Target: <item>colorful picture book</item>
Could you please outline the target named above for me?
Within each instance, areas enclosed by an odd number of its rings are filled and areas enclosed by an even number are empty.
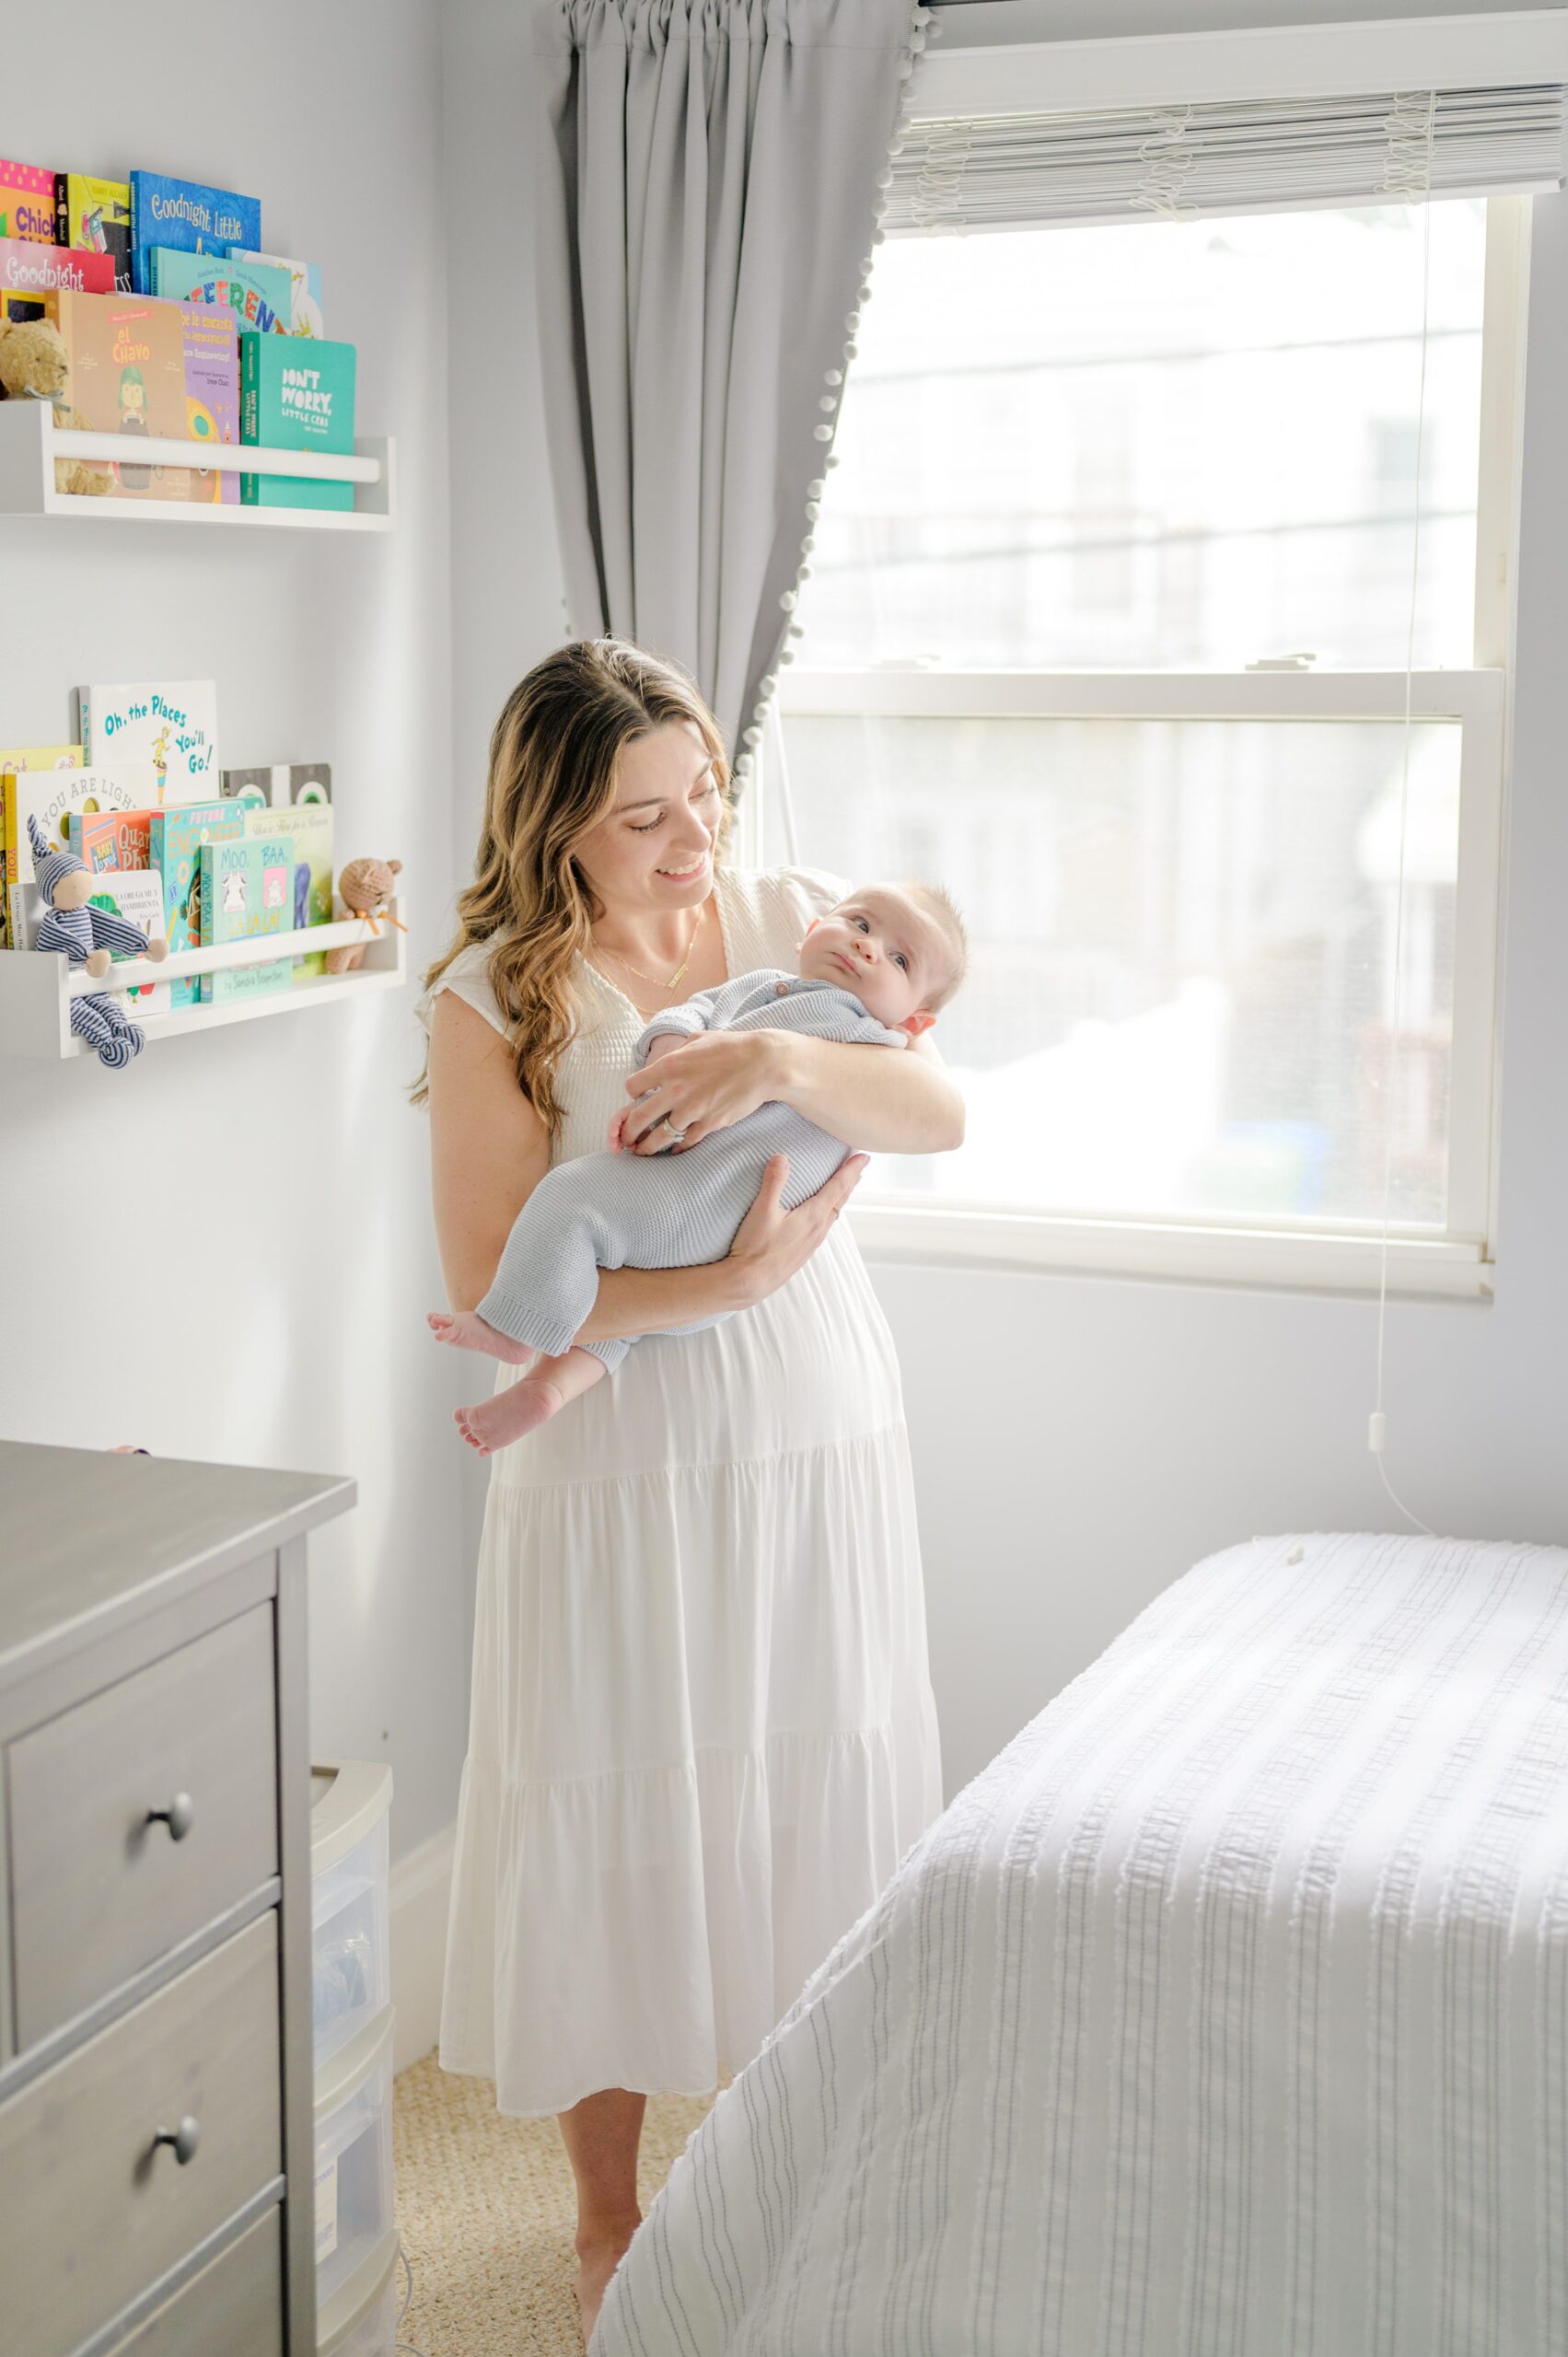
[[[149,864],[161,877],[168,943],[171,955],[203,946],[200,851],[204,843],[235,839],[243,835],[243,812],[232,803],[211,802],[156,811],[149,831]],[[198,999],[197,978],[182,977],[171,982],[172,1003],[177,1007]]]
[[[68,366],[65,398],[87,420],[90,430],[124,436],[127,459],[94,466],[115,496],[165,500],[186,495],[188,470],[164,470],[134,457],[137,441],[154,437],[185,438],[187,418],[184,331],[179,307],[133,296],[80,294],[63,290],[49,296],[50,311],[65,343]]]
[[[294,865],[291,924],[299,929],[333,921],[333,815],[330,805],[301,805],[285,808],[244,807],[246,835],[252,840],[277,840],[288,843]],[[293,958],[295,981],[325,973],[325,952],[317,952]]]
[[[49,846],[68,849],[66,820],[72,811],[137,808],[142,799],[135,776],[113,769],[84,767],[63,770],[39,769],[5,772],[0,781],[4,805],[8,935],[13,948],[32,948],[41,909],[36,889],[28,820],[35,818]]]
[[[52,172],[0,158],[0,238],[24,239],[51,246],[56,241]]]
[[[149,807],[137,810],[102,809],[68,812],[65,822],[67,846],[91,870],[141,870],[150,866],[150,826],[155,811]]]
[[[53,177],[55,200],[55,243],[60,247],[106,254],[112,260],[114,291],[132,293],[129,184],[75,172],[56,171]]]
[[[6,772],[66,769],[80,769],[83,765],[83,749],[80,745],[47,746],[0,748],[0,947],[12,946],[9,930],[6,885],[6,847],[7,840],[5,809],[4,779]]]
[[[165,932],[160,877],[148,869],[121,871],[108,869],[95,875],[89,903],[118,914],[142,930],[150,942]],[[171,1006],[173,983],[161,981],[132,984],[122,994],[126,1011],[138,1017],[166,1012]],[[133,953],[110,950],[111,960],[123,963]]]
[[[144,170],[134,170],[129,177],[133,281],[136,292],[150,293],[146,258],[150,248],[158,247],[226,256],[231,243],[251,250],[261,246],[260,201],[203,184]]]
[[[239,330],[288,335],[291,292],[287,272],[263,263],[250,263],[155,246],[147,255],[148,293],[157,297],[209,304],[230,310]]]
[[[314,340],[308,343],[246,332],[241,334],[241,442],[325,455],[353,453],[355,352],[351,344]],[[241,476],[241,499],[247,505],[353,510],[354,487],[350,483],[249,474]]]
[[[220,789],[223,795],[256,807],[331,804],[331,774],[330,763],[266,765],[222,771]]]
[[[299,337],[320,338],[325,334],[321,300],[321,276],[319,264],[269,254],[246,251],[243,248],[234,247],[228,250],[231,261],[265,264],[288,273],[291,284],[291,302],[288,319],[288,332]]]
[[[214,798],[219,774],[215,682],[202,680],[83,686],[76,691],[78,724],[88,763],[108,762],[138,777],[144,790],[136,796],[140,804],[183,805]]]
[[[112,260],[105,254],[69,251],[64,249],[18,238],[0,238],[0,321],[15,321],[46,316],[46,297],[63,291],[106,295],[113,292],[114,273]]]
[[[180,305],[184,341],[187,434],[192,441],[211,445],[238,446],[239,434],[238,331],[232,318],[202,301]],[[218,504],[239,503],[239,479],[237,472],[194,468],[187,470],[190,498]],[[166,480],[182,470],[166,470]]]
[[[269,836],[262,839],[211,840],[200,849],[200,910],[203,945],[214,946],[262,934],[280,934],[293,930],[294,906],[291,846],[285,839]],[[199,977],[201,998],[205,1003],[219,1003],[290,987],[293,959],[286,958],[274,961],[230,968]]]

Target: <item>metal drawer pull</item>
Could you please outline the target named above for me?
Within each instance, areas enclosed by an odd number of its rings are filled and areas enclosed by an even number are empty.
[[[187,1792],[176,1793],[167,1808],[147,1811],[146,1823],[165,1822],[168,1826],[170,1837],[176,1842],[181,1841],[192,1830],[194,1819],[194,1808],[192,1799]]]
[[[176,2131],[158,2130],[153,2140],[154,2150],[166,2144],[173,2149],[177,2162],[183,2167],[195,2156],[200,2142],[200,2124],[194,2117],[185,2116],[180,2121]]]

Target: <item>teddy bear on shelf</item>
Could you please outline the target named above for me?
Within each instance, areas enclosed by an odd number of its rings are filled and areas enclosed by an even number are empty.
[[[69,367],[65,344],[58,330],[46,319],[0,322],[0,389],[7,399],[35,399],[52,404],[56,427],[90,430],[89,422],[66,403]],[[56,490],[87,497],[110,494],[109,470],[73,459],[57,459],[54,463]]]
[[[349,862],[339,873],[336,893],[352,914],[363,917],[373,936],[378,937],[380,919],[404,931],[408,930],[387,906],[392,896],[395,877],[401,872],[401,862],[364,857]],[[360,942],[327,952],[327,972],[339,975],[357,969],[365,959],[366,944]]]
[[[111,949],[159,962],[168,955],[167,941],[148,938],[139,928],[116,914],[89,904],[93,878],[81,859],[67,850],[52,850],[31,813],[28,822],[36,885],[46,905],[34,946],[39,950],[64,952],[73,969],[81,965],[96,980],[110,969]],[[72,1032],[87,1041],[106,1066],[122,1069],[142,1051],[145,1036],[118,1001],[102,993],[71,997],[68,1017]]]

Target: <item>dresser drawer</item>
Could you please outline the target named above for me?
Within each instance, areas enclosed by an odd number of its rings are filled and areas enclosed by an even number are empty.
[[[17,2044],[22,2051],[238,1901],[277,1872],[274,1678],[272,1606],[257,1607],[16,1740],[8,1751]],[[157,1810],[173,1811],[171,1822],[151,1817]]]
[[[50,2070],[0,2109],[0,2357],[66,2357],[281,2173],[276,1914],[271,1911]],[[198,2125],[197,2148],[185,2163],[154,2138],[191,2119]]]
[[[281,2212],[274,2207],[126,2338],[115,2342],[108,2357],[281,2357],[284,2350]]]

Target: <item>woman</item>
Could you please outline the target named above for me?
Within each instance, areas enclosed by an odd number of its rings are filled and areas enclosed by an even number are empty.
[[[647,1337],[575,1411],[493,1458],[479,1575],[469,1758],[462,1782],[439,2054],[444,2068],[494,2077],[504,2113],[557,2113],[577,2186],[580,2299],[586,2335],[637,2219],[635,2161],[646,2092],[704,2093],[747,2059],[941,1805],[908,1446],[891,1337],[840,1213],[865,1165],[864,1151],[791,1213],[779,1209],[787,1167],[776,1157],[726,1259],[697,1269],[606,1271],[578,1339]],[[962,1137],[962,1102],[927,1039],[896,1058],[786,1032],[708,1033],[632,1074],[632,1051],[649,1014],[755,966],[790,966],[809,920],[850,888],[808,869],[733,873],[725,863],[728,777],[716,725],[684,676],[618,641],[568,644],[521,680],[496,722],[475,882],[459,896],[459,939],[430,970],[426,998],[436,1221],[450,1306],[470,1308],[484,1295],[518,1208],[551,1164],[608,1146],[647,1153],[672,1132],[677,1154],[772,1098],[785,1100],[851,1145],[903,1154],[952,1148]],[[689,1336],[667,1330],[735,1311]]]

